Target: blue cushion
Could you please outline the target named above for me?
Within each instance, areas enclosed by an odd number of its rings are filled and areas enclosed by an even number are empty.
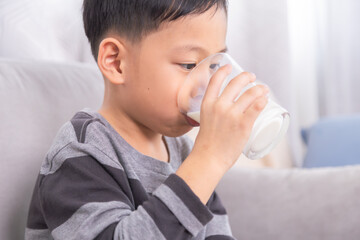
[[[346,116],[326,118],[322,119],[310,128],[302,130],[302,137],[307,146],[307,153],[304,162],[303,167],[308,168],[316,167],[339,166],[358,164],[360,163],[360,115],[356,115],[354,116]]]

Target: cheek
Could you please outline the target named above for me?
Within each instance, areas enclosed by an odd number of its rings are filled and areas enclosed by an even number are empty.
[[[180,72],[176,72],[176,67],[170,67],[159,70],[159,74],[153,76],[152,82],[153,84],[149,86],[149,91],[156,105],[157,112],[161,112],[163,116],[166,115],[170,117],[178,113],[177,100],[178,93],[182,85],[183,81],[183,77]]]
[[[177,65],[170,62],[166,59],[160,57],[156,60],[147,58],[144,57],[134,73],[136,75],[137,83],[132,88],[137,90],[136,97],[137,105],[142,108],[142,111],[148,115],[153,117],[160,118],[165,121],[175,118],[179,112],[177,105],[177,100],[178,92],[187,75],[183,72],[181,72]]]
[[[161,100],[166,101],[173,101],[177,96],[178,91],[181,86],[182,82],[182,76],[176,71],[176,67],[169,64],[161,68],[160,68],[150,76],[149,82],[147,85],[153,95],[154,95],[158,98],[164,98]]]

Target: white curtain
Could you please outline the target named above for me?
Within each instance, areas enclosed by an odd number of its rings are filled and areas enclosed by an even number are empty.
[[[279,103],[289,110],[291,117],[289,136],[294,164],[301,167],[305,150],[300,137],[301,128],[311,126],[321,117],[345,114],[354,114],[360,112],[360,43],[360,1],[356,0],[251,0],[230,0],[228,42],[230,53],[246,70],[254,72],[260,80],[268,84],[274,93]]]

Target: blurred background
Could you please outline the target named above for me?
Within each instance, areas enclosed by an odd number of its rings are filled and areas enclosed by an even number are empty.
[[[290,151],[289,161],[295,166],[302,166],[306,151],[301,136],[301,130],[311,126],[324,117],[356,114],[360,112],[360,32],[359,24],[360,20],[360,1],[354,0],[240,0],[229,0],[228,48],[230,53],[246,71],[254,72],[260,80],[270,86],[275,97],[291,114],[291,122],[287,141]],[[90,52],[90,48],[83,30],[81,14],[82,0],[0,0],[0,57],[8,59],[27,59],[63,62],[83,62],[95,64]]]

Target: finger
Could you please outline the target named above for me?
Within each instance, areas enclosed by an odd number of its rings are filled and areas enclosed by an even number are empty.
[[[253,124],[259,115],[263,110],[267,104],[268,103],[268,99],[266,96],[262,96],[254,101],[247,109],[244,113],[244,120]]]
[[[212,100],[217,99],[220,92],[220,89],[223,83],[227,76],[231,73],[232,67],[230,64],[226,64],[228,65],[225,65],[220,68],[216,72],[212,77],[209,82],[207,89],[204,96],[203,101],[206,101],[212,99]]]
[[[258,98],[263,97],[267,98],[268,92],[269,94],[269,90],[266,86],[262,85],[257,85],[253,87],[244,92],[235,103],[235,106],[239,111],[243,112],[247,111],[248,108],[251,107],[254,102],[257,101]]]
[[[221,93],[221,98],[225,100],[225,101],[229,101],[233,102],[239,95],[244,89],[248,85],[256,80],[256,76],[254,74],[246,72],[243,72],[230,81],[228,85],[225,88],[222,94]]]

